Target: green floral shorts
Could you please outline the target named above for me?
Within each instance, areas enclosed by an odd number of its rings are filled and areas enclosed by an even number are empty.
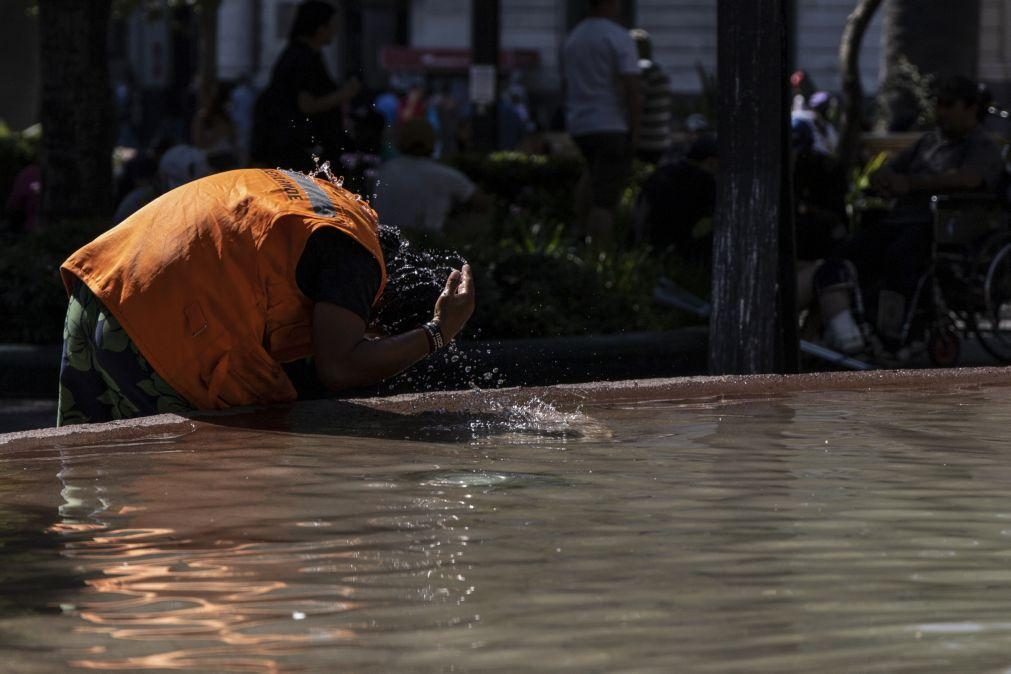
[[[104,421],[171,412],[184,414],[195,409],[154,371],[116,319],[83,283],[78,283],[71,296],[64,329],[57,422],[57,426]]]

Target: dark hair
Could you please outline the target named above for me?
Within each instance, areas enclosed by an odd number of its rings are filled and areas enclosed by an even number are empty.
[[[336,11],[332,5],[322,0],[305,0],[297,8],[295,16],[289,35],[289,41],[293,42],[300,38],[312,36],[319,28],[330,21]]]

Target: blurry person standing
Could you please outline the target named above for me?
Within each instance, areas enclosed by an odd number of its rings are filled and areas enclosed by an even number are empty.
[[[252,145],[252,160],[255,165],[309,170],[313,168],[312,155],[318,152],[323,159],[334,157],[340,151],[342,128],[341,108],[353,99],[362,86],[356,78],[350,78],[340,89],[329,75],[321,53],[323,47],[332,41],[336,32],[336,10],[332,5],[321,0],[306,0],[298,6],[287,46],[274,65],[269,83],[258,99],[255,106]]]
[[[587,162],[587,169],[576,191],[576,215],[584,222],[585,234],[596,243],[607,242],[613,235],[614,212],[630,172],[632,153],[638,141],[641,100],[639,59],[635,45],[628,32],[616,21],[620,11],[620,0],[590,0],[590,14],[574,28],[566,40],[562,55],[562,69],[567,129]]]
[[[658,164],[671,147],[672,142],[671,127],[673,94],[669,77],[653,59],[651,38],[644,29],[633,29],[630,34],[637,48],[642,85],[642,108],[639,137],[635,149],[637,158],[648,163]]]

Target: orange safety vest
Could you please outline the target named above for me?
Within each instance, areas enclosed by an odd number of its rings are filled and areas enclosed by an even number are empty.
[[[310,235],[321,227],[337,227],[369,250],[381,267],[381,282],[376,301],[386,285],[386,270],[379,242],[376,213],[362,200],[335,185],[290,171],[242,169],[202,178],[166,193],[70,256],[60,268],[68,294],[76,278],[82,280],[118,320],[143,355],[168,384],[198,409],[220,409],[232,406],[286,402],[296,399],[296,391],[280,364],[305,357],[312,352],[312,303],[297,287],[295,270]]]

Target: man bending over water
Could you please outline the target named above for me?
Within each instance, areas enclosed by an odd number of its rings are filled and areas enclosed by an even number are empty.
[[[376,213],[363,201],[329,182],[290,171],[243,169],[202,178],[167,193],[70,256],[60,269],[70,300],[64,332],[57,424],[85,423],[168,412],[181,412],[294,401],[298,394],[283,365],[312,356],[318,380],[331,392],[375,384],[401,371],[452,341],[474,311],[474,288],[469,265],[452,271],[434,305],[395,301],[400,288],[387,288],[387,267],[399,242],[380,232]],[[380,325],[405,325],[405,316],[383,316],[384,310],[421,312],[413,327],[397,334],[372,335]]]

